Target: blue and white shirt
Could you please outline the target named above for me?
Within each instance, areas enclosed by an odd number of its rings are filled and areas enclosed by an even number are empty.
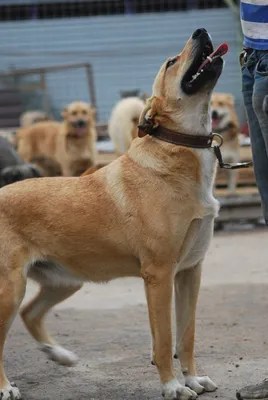
[[[260,50],[268,50],[268,0],[241,0],[240,10],[241,12],[241,20],[242,28],[244,35],[244,46],[255,49]]]

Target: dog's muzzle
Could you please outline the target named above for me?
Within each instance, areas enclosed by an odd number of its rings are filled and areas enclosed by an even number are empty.
[[[71,124],[75,127],[79,128],[83,128],[87,126],[87,122],[84,120],[78,120],[74,122]]]

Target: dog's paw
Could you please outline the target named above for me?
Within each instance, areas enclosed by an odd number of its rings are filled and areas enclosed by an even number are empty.
[[[78,359],[78,357],[73,353],[60,346],[56,345],[51,345],[46,344],[42,345],[41,350],[45,352],[47,354],[48,358],[54,361],[60,365],[67,366],[73,366],[77,363]]]
[[[212,392],[216,390],[217,388],[216,384],[208,377],[206,376],[201,377],[195,376],[189,376],[189,375],[185,377],[185,385],[193,390],[197,393],[200,394],[206,392]]]
[[[198,397],[196,392],[182,385],[175,379],[171,381],[170,381],[163,385],[162,392],[162,394],[165,400],[193,400],[197,398]]]
[[[16,385],[15,383],[8,383],[8,384],[5,388],[1,389],[0,390],[0,400],[17,400],[21,399],[21,396],[19,390]]]

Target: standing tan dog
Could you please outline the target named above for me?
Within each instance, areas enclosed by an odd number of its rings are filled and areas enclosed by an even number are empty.
[[[153,136],[146,135],[134,140],[128,153],[93,174],[77,178],[44,178],[17,183],[0,191],[0,349],[1,357],[8,330],[24,296],[27,276],[37,281],[41,286],[39,294],[22,309],[21,314],[26,326],[41,348],[52,359],[60,364],[71,365],[77,360],[73,354],[59,346],[49,335],[44,324],[44,316],[55,305],[78,291],[84,281],[102,282],[121,277],[140,277],[144,279],[152,337],[152,356],[159,373],[165,400],[186,399],[197,399],[197,393],[216,390],[216,385],[206,376],[201,377],[196,374],[194,357],[195,315],[203,261],[212,237],[214,218],[217,214],[219,206],[212,193],[215,174],[216,161],[213,149],[209,147],[194,149],[163,141]],[[154,82],[153,93],[142,116],[142,130],[146,129],[146,123],[172,130],[174,138],[181,131],[188,140],[210,142],[211,120],[209,108],[211,93],[222,71],[223,61],[221,57],[210,58],[211,62],[204,67],[202,72],[197,73],[207,56],[212,54],[213,49],[210,37],[204,29],[197,29],[188,41],[183,51],[163,64]],[[176,354],[180,360],[186,387],[177,380],[173,367],[171,317],[172,292],[174,283],[176,298],[176,323],[177,327]],[[7,380],[1,359],[0,368],[0,389],[2,400],[21,399],[18,388]]]
[[[239,124],[237,115],[235,109],[235,100],[233,95],[228,93],[213,93],[211,101],[212,129],[213,132],[221,134],[224,140],[221,149],[225,162],[236,163],[240,161],[240,155],[239,151],[240,147],[239,142]],[[238,172],[237,170],[228,170],[228,190],[229,194],[233,194],[235,192],[237,180]]]
[[[95,112],[91,106],[84,102],[74,102],[67,106],[62,112],[63,122],[61,123],[50,121],[37,123],[29,127],[17,130],[17,145],[18,151],[22,158],[27,162],[37,157],[44,156],[51,158],[60,164],[63,176],[80,176],[86,169],[95,164],[96,152],[96,139]]]

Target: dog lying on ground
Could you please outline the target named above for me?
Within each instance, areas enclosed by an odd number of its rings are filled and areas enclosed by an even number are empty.
[[[190,38],[182,52],[164,63],[155,79],[152,97],[148,101],[141,117],[140,137],[133,140],[128,153],[92,174],[77,178],[46,178],[17,183],[0,191],[0,352],[1,356],[8,330],[24,296],[27,276],[38,282],[42,288],[36,297],[23,307],[21,315],[28,330],[48,356],[59,364],[71,365],[77,361],[75,355],[55,343],[45,328],[44,317],[51,308],[77,291],[85,281],[102,282],[121,277],[140,277],[144,279],[152,337],[152,361],[157,367],[162,385],[162,392],[165,400],[196,399],[198,393],[216,390],[216,385],[206,376],[201,377],[196,374],[194,352],[195,315],[203,261],[212,237],[214,218],[218,212],[219,205],[212,193],[216,168],[216,159],[211,144],[211,117],[209,111],[210,95],[222,71],[223,61],[217,49],[214,53],[210,35],[203,29],[197,29]],[[176,342],[176,356],[180,360],[186,387],[178,382],[173,367],[171,310],[173,286],[175,284],[177,337]],[[1,359],[0,368],[0,391],[2,400],[21,399],[18,388],[7,380]],[[195,143],[202,141],[203,145],[194,149],[173,143],[178,136]],[[160,140],[155,132],[156,127],[172,134],[173,141]],[[154,132],[146,136],[147,124],[151,126]]]
[[[41,173],[39,169],[34,164],[30,163],[24,163],[24,162],[10,143],[4,138],[0,136],[0,187],[19,181],[26,179],[32,178],[41,177]]]
[[[240,147],[239,142],[239,123],[235,108],[234,96],[232,94],[222,93],[213,93],[211,101],[212,128],[212,132],[218,133],[223,136],[223,144],[221,148],[222,154],[225,162],[236,163],[240,161],[240,155],[239,151]],[[236,188],[238,172],[237,170],[228,170],[228,190],[229,194],[233,194]]]
[[[63,176],[80,176],[86,169],[95,164],[96,152],[96,139],[95,112],[91,106],[84,102],[74,102],[67,106],[62,112],[63,122],[59,123],[54,121],[42,122],[37,123],[27,128],[22,128],[17,131],[17,145],[18,151],[22,158],[27,162],[37,157],[44,156],[56,161],[60,165]]]
[[[40,122],[48,121],[52,119],[48,114],[42,111],[38,110],[33,110],[35,111],[28,111],[23,113],[20,118],[20,126],[23,127],[28,127]]]
[[[137,137],[138,129],[137,127],[140,115],[143,110],[145,104],[144,100],[143,100],[138,97],[126,97],[118,102],[113,109],[109,120],[108,127],[108,133],[114,145],[115,151],[118,156],[125,154],[129,148],[131,143],[133,139]]]

